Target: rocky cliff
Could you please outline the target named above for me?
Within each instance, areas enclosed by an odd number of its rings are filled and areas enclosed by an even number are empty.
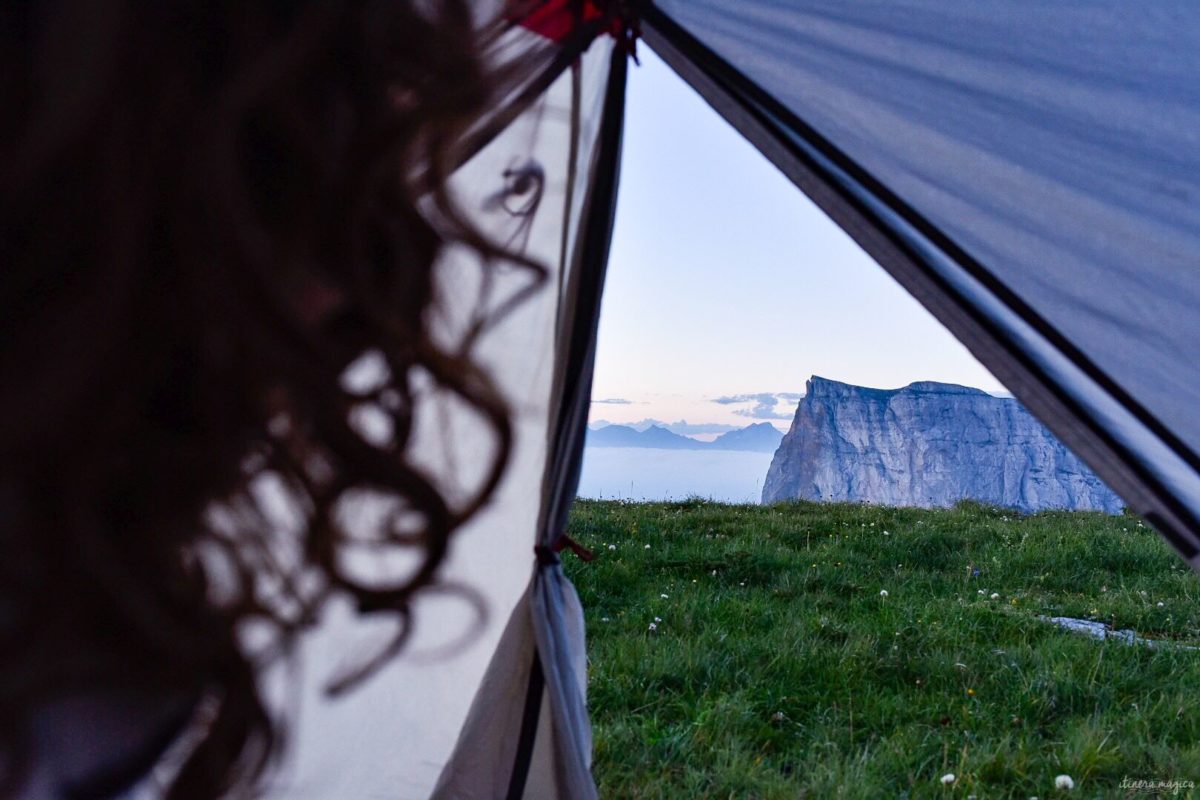
[[[966,498],[1029,512],[1051,508],[1120,511],[1124,503],[1016,400],[992,396],[978,389],[931,382],[915,383],[898,390],[880,390],[849,385],[814,376],[810,379],[791,426],[775,454],[764,483],[763,503],[792,499],[859,502],[920,507],[947,506]]]

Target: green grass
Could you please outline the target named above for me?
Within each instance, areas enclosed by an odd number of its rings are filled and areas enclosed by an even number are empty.
[[[1152,530],[1131,516],[1049,512],[1032,516],[967,504],[945,511],[802,503],[760,507],[703,502],[641,503],[578,501],[572,513],[569,533],[598,554],[591,564],[565,558],[586,610],[596,777],[605,798],[729,798],[1058,797],[1054,776],[1067,773],[1077,782],[1073,797],[1124,797],[1122,778],[1200,782],[1200,651],[1100,642],[1036,620],[1038,614],[1095,619],[1182,644],[1200,644],[1200,582]],[[940,785],[945,772],[958,776],[953,787]]]

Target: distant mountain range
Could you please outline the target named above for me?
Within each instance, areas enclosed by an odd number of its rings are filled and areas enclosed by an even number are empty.
[[[586,442],[587,447],[630,447],[664,449],[710,450],[725,450],[763,452],[775,452],[784,435],[770,423],[758,423],[722,434],[709,443],[673,433],[662,426],[655,425],[640,431],[628,426],[612,424],[588,431]]]
[[[685,419],[670,422],[653,418],[645,418],[635,422],[615,423],[602,419],[590,421],[588,425],[589,429],[595,430],[609,425],[620,424],[640,432],[654,426],[662,427],[673,433],[686,436],[691,436],[707,434],[718,434],[738,430],[740,426],[722,423],[690,423]]]

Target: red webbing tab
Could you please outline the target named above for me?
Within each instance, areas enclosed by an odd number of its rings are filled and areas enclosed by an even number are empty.
[[[566,534],[562,534],[555,543],[554,548],[556,552],[560,552],[564,549],[569,549],[584,562],[591,562],[595,557],[593,552]]]
[[[619,47],[637,63],[636,42],[640,35],[640,23],[625,0],[547,0],[516,20],[518,24],[557,43],[563,43],[578,26],[602,20],[607,21],[607,26],[598,27],[597,33],[606,32],[615,38]]]
[[[585,563],[594,560],[594,553],[566,534],[561,534],[551,547],[541,546],[535,546],[534,550],[539,566],[549,566],[561,563],[557,554],[567,548]]]
[[[581,3],[576,0],[546,0],[518,21],[520,25],[551,40],[559,43],[563,42],[578,24],[604,18],[604,14],[600,7],[592,0],[585,0]]]

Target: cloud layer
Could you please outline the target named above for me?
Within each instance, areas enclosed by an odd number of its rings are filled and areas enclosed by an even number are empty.
[[[724,405],[747,405],[751,407],[734,409],[734,414],[755,419],[771,420],[776,419],[791,419],[793,415],[794,405],[803,397],[803,393],[785,392],[764,392],[747,394],[729,395],[713,398],[713,402]]]

